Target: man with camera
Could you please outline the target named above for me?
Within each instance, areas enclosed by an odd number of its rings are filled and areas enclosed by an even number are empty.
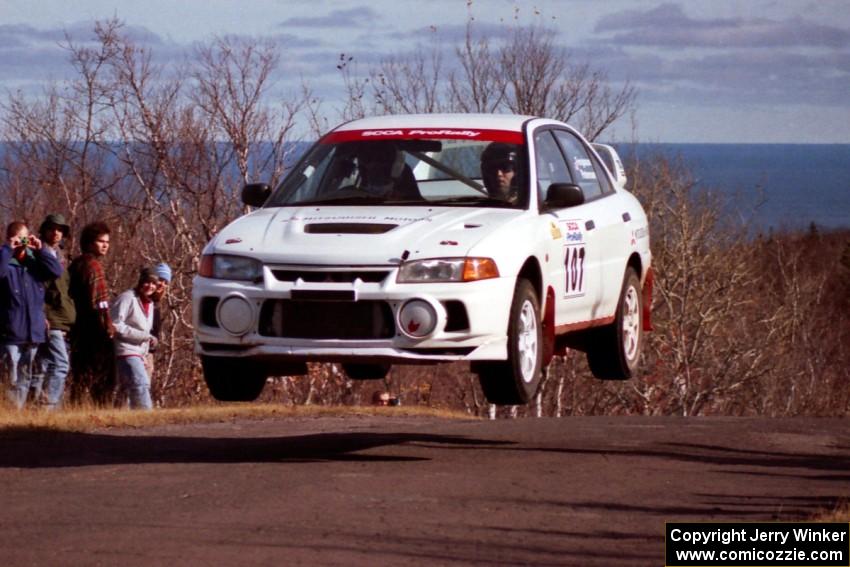
[[[3,357],[8,370],[9,384],[8,397],[18,408],[22,408],[26,403],[33,375],[32,368],[38,345],[46,340],[46,322],[44,312],[44,283],[60,277],[63,270],[57,259],[45,250],[40,239],[30,234],[27,225],[19,220],[8,224],[5,243],[0,249],[0,339],[3,349]]]

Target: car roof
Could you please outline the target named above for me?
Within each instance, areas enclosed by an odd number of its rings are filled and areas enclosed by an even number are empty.
[[[536,117],[522,115],[500,114],[460,114],[419,114],[391,115],[371,117],[355,120],[339,126],[334,131],[365,130],[395,128],[463,128],[504,130],[521,132],[524,123]]]

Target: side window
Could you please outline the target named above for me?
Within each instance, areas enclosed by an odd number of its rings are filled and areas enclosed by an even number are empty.
[[[544,200],[549,186],[553,183],[574,183],[562,154],[550,131],[546,130],[535,135],[535,158],[538,186],[538,198],[541,204]]]
[[[576,183],[581,187],[587,200],[601,195],[603,191],[597,173],[598,163],[596,166],[579,139],[567,131],[557,130],[555,135],[565,154]]]
[[[608,176],[605,171],[605,167],[600,159],[599,161],[592,153],[588,155],[592,160],[595,171],[603,193],[608,194],[614,191]]]

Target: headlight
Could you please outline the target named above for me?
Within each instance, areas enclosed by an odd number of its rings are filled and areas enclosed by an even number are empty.
[[[439,258],[413,261],[402,264],[397,277],[397,283],[418,283],[457,282],[472,281],[500,277],[495,261],[489,258]]]
[[[213,254],[215,255],[203,255],[201,259],[199,274],[204,277],[219,279],[236,280],[257,281],[262,278],[262,263],[255,259],[241,256],[225,255]]]

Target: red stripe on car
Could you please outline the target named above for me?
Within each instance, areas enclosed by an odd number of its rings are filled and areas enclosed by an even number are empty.
[[[380,140],[428,139],[455,139],[478,140],[486,142],[501,142],[521,145],[525,143],[522,132],[505,130],[452,128],[388,128],[386,129],[354,130],[335,131],[330,133],[321,139],[320,143],[327,144],[357,141]]]

